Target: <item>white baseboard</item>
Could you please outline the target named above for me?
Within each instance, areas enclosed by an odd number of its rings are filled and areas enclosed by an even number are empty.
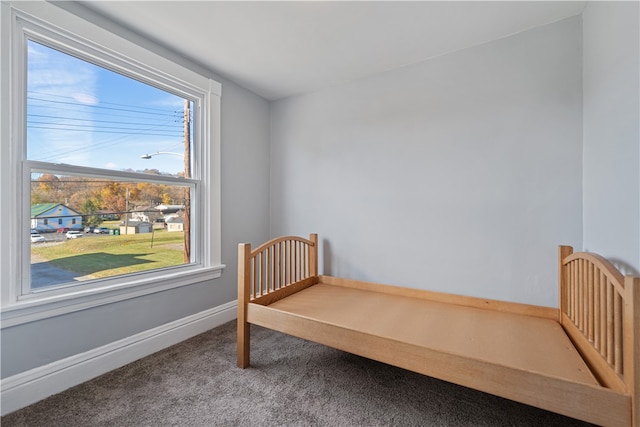
[[[79,354],[3,379],[0,383],[0,414],[4,415],[19,409],[132,362],[230,321],[237,317],[237,300],[222,305],[143,332],[83,353]]]

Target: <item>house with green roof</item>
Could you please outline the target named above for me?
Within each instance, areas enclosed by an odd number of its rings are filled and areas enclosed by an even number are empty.
[[[31,204],[31,228],[43,232],[51,232],[66,228],[71,229],[82,229],[82,215],[76,211],[60,203]]]

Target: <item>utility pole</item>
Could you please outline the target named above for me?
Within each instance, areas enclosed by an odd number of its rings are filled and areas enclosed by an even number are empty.
[[[129,221],[129,203],[130,191],[128,187],[126,188],[125,199],[125,235],[128,235]]]
[[[190,101],[186,99],[184,101],[184,178],[191,178],[190,165]],[[191,201],[190,187],[186,187],[184,190],[184,216],[183,220],[184,240],[184,263],[186,264],[190,263],[190,199]]]

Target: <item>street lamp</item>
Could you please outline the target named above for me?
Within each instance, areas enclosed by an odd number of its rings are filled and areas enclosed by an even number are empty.
[[[141,159],[151,159],[153,156],[158,155],[166,154],[169,155],[174,155],[179,156],[184,158],[184,154],[180,153],[170,152],[154,152],[156,153],[145,154],[140,156]]]

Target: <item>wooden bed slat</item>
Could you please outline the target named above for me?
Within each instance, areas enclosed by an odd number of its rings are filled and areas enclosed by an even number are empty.
[[[614,358],[613,363],[614,369],[617,374],[622,374],[622,333],[623,335],[622,326],[622,298],[619,294],[615,293],[614,302],[614,348]]]
[[[598,350],[600,349],[601,333],[600,315],[601,309],[601,280],[602,274],[597,270],[594,275],[594,302],[593,323],[594,321],[593,330],[593,344],[595,349]]]
[[[607,318],[607,325],[606,329],[607,337],[607,347],[606,356],[607,362],[611,365],[613,364],[614,340],[614,312],[613,308],[614,294],[614,290],[613,286],[609,282],[607,289],[607,298],[606,302]]]
[[[587,268],[587,309],[587,334],[589,341],[594,342],[594,318],[593,314],[595,310],[594,303],[594,266],[590,263]]]
[[[599,349],[602,356],[606,356],[607,325],[606,303],[607,293],[607,281],[606,277],[602,271],[601,274],[601,293],[600,316],[600,326],[601,330],[600,341],[600,345]]]

